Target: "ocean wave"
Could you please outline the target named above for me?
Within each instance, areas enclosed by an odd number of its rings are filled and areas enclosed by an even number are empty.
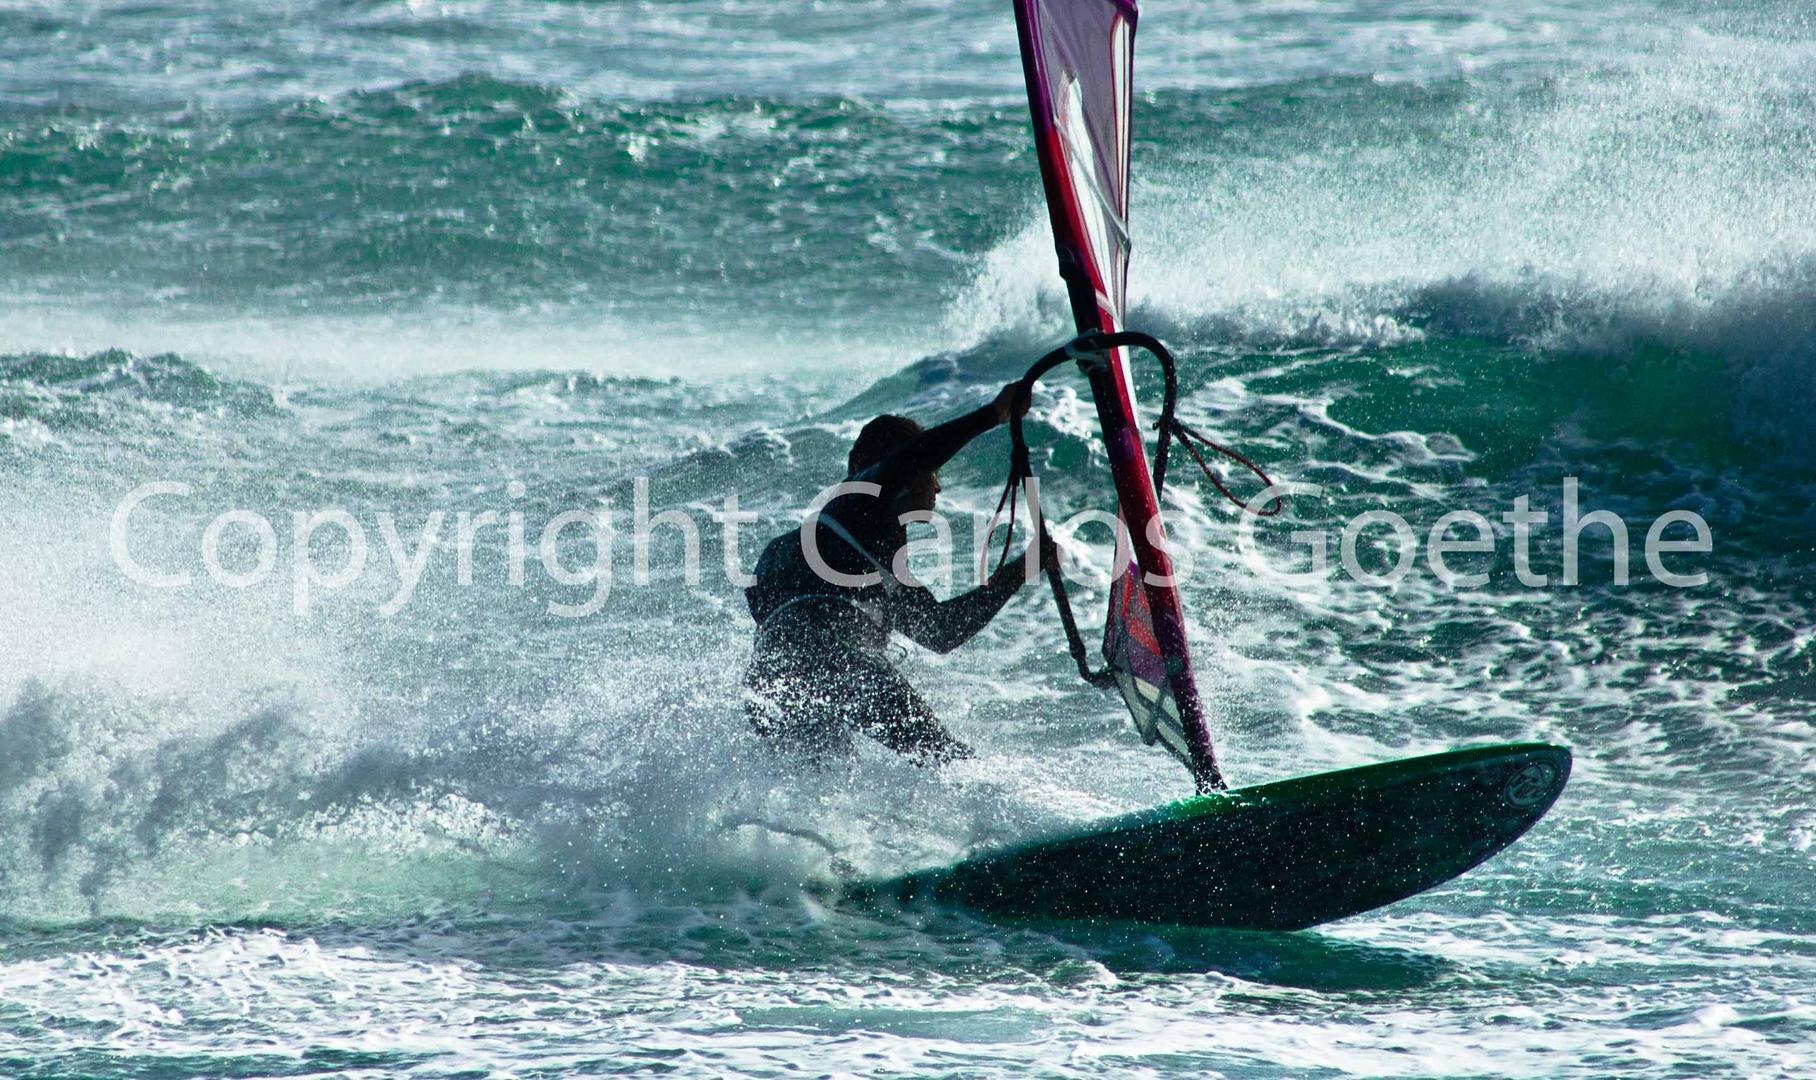
[[[272,390],[254,383],[223,378],[201,366],[171,354],[142,357],[119,349],[82,356],[39,353],[0,355],[0,415],[12,421],[35,422],[50,430],[117,430],[116,425],[132,422],[120,403],[130,403],[143,416],[173,409],[229,419],[274,416],[282,411]]]
[[[939,284],[997,227],[991,207],[1021,193],[995,191],[990,174],[1021,132],[999,116],[897,114],[850,98],[795,101],[739,97],[636,103],[582,99],[562,87],[470,75],[232,112],[181,110],[150,116],[83,110],[0,119],[0,212],[7,213],[13,294],[81,302],[104,311],[143,309],[162,319],[387,312],[458,306],[555,321],[619,315],[671,329],[749,321],[753,311],[812,312],[812,325],[862,333],[931,321],[941,299]]]
[[[1544,77],[1525,85],[1457,80],[1412,86],[1341,77],[1215,93],[1159,92],[1141,123],[1132,214],[1131,323],[1180,342],[1228,352],[1315,350],[1407,357],[1498,346],[1532,358],[1531,376],[1556,385],[1498,389],[1549,398],[1585,383],[1607,404],[1624,391],[1641,417],[1632,434],[1675,409],[1689,418],[1714,413],[1732,441],[1797,468],[1816,466],[1816,448],[1799,419],[1816,401],[1816,205],[1807,198],[1807,163],[1815,143],[1805,45],[1698,28],[1676,50],[1634,53],[1621,64]],[[946,327],[959,340],[980,340],[1009,326],[1052,335],[1068,323],[1044,221],[1030,212],[1019,231],[984,255],[947,310]]]

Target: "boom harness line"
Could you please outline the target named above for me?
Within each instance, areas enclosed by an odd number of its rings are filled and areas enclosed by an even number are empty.
[[[1093,331],[1078,336],[1036,360],[1020,381],[1016,398],[1018,405],[1030,398],[1034,383],[1070,359],[1088,370],[1106,365],[1110,350],[1130,346],[1149,352],[1160,364],[1165,378],[1162,411],[1155,426],[1159,433],[1153,475],[1157,506],[1164,493],[1170,443],[1176,440],[1188,451],[1218,492],[1245,512],[1263,518],[1279,514],[1284,502],[1276,495],[1266,509],[1259,509],[1235,496],[1198,448],[1199,444],[1247,468],[1268,488],[1274,483],[1258,465],[1237,451],[1217,443],[1177,419],[1178,382],[1174,357],[1156,337],[1132,330],[1109,334]],[[1072,610],[1059,563],[1059,552],[1035,503],[1040,561],[1048,579],[1072,657],[1083,680],[1102,689],[1115,685],[1111,669],[1093,670]],[[1008,530],[998,568],[1006,561],[1016,522],[1016,488],[1034,477],[1019,408],[1010,410],[1011,469],[994,514],[1000,515],[1006,505],[1009,511]]]

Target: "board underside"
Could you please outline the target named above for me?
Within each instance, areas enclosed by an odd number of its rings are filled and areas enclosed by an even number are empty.
[[[1380,907],[1443,883],[1480,864],[1526,832],[1554,804],[1570,773],[1571,752],[1549,744],[1515,744],[1466,749],[1297,778],[1197,797],[1103,822],[1076,834],[1021,844],[946,867],[849,887],[846,894],[868,902],[936,901],[999,917],[1287,930],[1303,928]]]

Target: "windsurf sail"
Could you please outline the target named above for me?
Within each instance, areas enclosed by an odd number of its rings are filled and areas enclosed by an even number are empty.
[[[1133,42],[1138,14],[1135,0],[1013,0],[1041,173],[1062,276],[1079,333],[1123,330],[1130,245],[1127,222],[1130,168]],[[1114,349],[1103,363],[1086,367],[1128,537],[1128,559],[1113,585],[1104,646],[1105,656],[1139,732],[1149,744],[1159,742],[1189,766],[1200,791],[1223,788],[1193,674],[1180,604],[1138,419],[1135,390],[1125,349]]]

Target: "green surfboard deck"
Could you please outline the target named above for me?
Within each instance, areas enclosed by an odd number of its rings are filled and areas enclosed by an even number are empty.
[[[1569,775],[1572,755],[1565,747],[1536,743],[1479,747],[1307,776],[1183,800],[1099,823],[1074,834],[1022,843],[944,867],[847,887],[846,894],[866,903],[935,902],[963,907],[994,917],[1286,930],[1303,928],[1380,907],[1444,883],[1478,865],[1525,833],[1555,803]]]

